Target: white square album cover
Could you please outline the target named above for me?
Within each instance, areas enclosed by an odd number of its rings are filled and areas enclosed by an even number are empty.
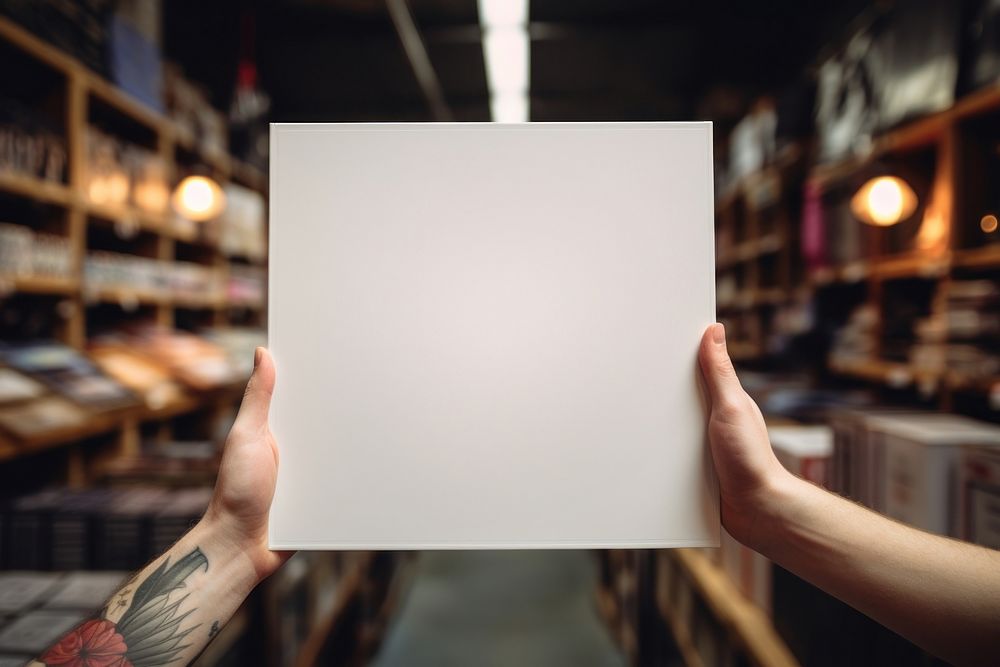
[[[270,544],[273,549],[611,548],[718,546],[719,520],[717,488],[705,442],[706,417],[695,357],[703,330],[715,320],[713,189],[711,123],[646,123],[456,124],[276,124],[271,126],[269,290],[269,340],[278,373],[270,420],[280,448],[279,480],[270,519]]]

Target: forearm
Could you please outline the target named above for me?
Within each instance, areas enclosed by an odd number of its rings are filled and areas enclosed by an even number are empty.
[[[262,575],[253,551],[236,541],[220,522],[205,518],[168,551],[137,574],[112,597],[97,618],[80,625],[41,656],[35,664],[77,664],[65,659],[69,656],[103,651],[109,658],[105,664],[121,664],[110,659],[122,656],[134,667],[149,665],[185,665],[195,657],[228,620],[257,583]]]
[[[1000,552],[925,533],[886,518],[802,480],[787,475],[776,484],[766,511],[769,515],[756,522],[756,548],[782,566],[808,580],[938,656],[959,664],[972,664],[995,660],[1000,644]]]

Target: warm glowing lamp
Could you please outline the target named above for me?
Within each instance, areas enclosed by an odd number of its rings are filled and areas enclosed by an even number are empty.
[[[996,232],[1000,223],[997,216],[993,214],[987,214],[982,217],[980,223],[981,230],[985,233],[992,233]]]
[[[174,192],[172,199],[173,208],[179,214],[187,219],[200,222],[209,220],[216,217],[224,210],[226,203],[226,197],[220,186],[213,180],[204,176],[188,176],[180,182]]]
[[[869,180],[860,188],[851,200],[851,210],[858,219],[868,224],[879,226],[889,226],[894,225],[910,217],[917,208],[917,197],[912,188],[903,180],[894,176],[879,176]]]

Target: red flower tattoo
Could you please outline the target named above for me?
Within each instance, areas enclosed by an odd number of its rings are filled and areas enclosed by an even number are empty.
[[[40,658],[47,665],[73,667],[133,667],[131,662],[126,658],[127,645],[113,622],[101,619],[86,621],[69,633]]]

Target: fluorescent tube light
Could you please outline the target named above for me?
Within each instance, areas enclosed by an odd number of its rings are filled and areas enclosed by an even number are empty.
[[[526,122],[529,118],[530,46],[528,31],[528,0],[479,0],[479,14],[483,37],[483,47],[492,120],[496,122]]]
[[[487,28],[483,38],[484,54],[487,66],[488,87],[492,94],[524,93],[528,90],[529,68],[529,49],[527,32],[522,28],[511,27],[509,28]]]
[[[479,0],[478,5],[480,24],[486,28],[513,27],[526,27],[528,20],[528,0]]]
[[[527,122],[529,115],[529,102],[527,93],[512,93],[508,94],[491,95],[490,101],[491,117],[494,122],[505,123],[514,123]]]

